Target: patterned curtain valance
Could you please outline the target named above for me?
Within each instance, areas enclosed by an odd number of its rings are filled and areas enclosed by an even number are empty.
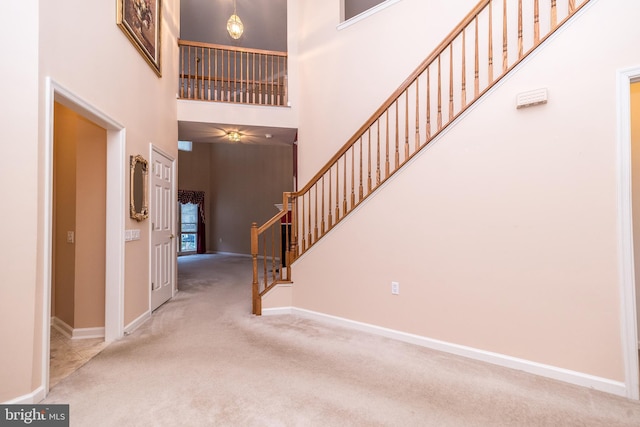
[[[200,209],[199,209],[201,217],[203,223],[205,223],[204,203],[204,199],[205,195],[204,191],[178,190],[178,201],[183,204],[190,203],[199,205]]]

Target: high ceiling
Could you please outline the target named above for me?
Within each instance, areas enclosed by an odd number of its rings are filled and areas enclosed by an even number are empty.
[[[244,25],[244,32],[241,38],[237,40],[232,39],[227,32],[226,24],[234,9],[234,0],[181,0],[181,33],[180,38],[185,40],[278,51],[287,51],[287,0],[236,0],[236,7],[237,13]]]
[[[184,40],[277,51],[287,51],[287,0],[236,0],[236,11],[244,25],[244,33],[240,39],[234,41],[226,31],[226,22],[234,10],[234,0],[181,0],[180,38]],[[197,142],[225,142],[225,131],[237,130],[246,136],[245,142],[250,143],[292,144],[296,134],[296,129],[285,129],[243,126],[239,129],[232,124],[219,123],[214,124],[187,122],[179,122],[179,139]],[[381,2],[383,0],[345,0],[346,14],[351,15],[359,13]],[[270,139],[265,138],[266,133],[272,135]]]
[[[277,51],[287,51],[287,36],[286,11],[287,0],[236,0],[236,11],[244,25],[244,33],[238,41],[231,38],[226,29],[226,23],[234,9],[234,0],[181,0],[181,31],[180,38],[184,40]],[[179,139],[196,142],[217,143],[229,142],[226,136],[226,131],[235,130],[242,134],[241,143],[254,144],[258,143],[271,145],[292,144],[295,138],[296,129],[262,127],[240,126],[224,123],[179,122]],[[272,135],[268,139],[265,135]]]

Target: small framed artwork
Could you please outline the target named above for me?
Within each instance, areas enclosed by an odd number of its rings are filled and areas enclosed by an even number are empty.
[[[161,0],[117,0],[117,24],[132,42],[156,73],[161,77],[161,64],[160,60],[161,44]]]

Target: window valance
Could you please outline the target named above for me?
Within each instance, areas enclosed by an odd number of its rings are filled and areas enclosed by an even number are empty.
[[[180,190],[178,190],[178,202],[184,204],[188,203],[195,204],[199,206],[199,210],[202,222],[205,223],[204,200],[205,195],[204,191]]]

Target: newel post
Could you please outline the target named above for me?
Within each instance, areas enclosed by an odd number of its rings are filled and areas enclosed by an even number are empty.
[[[251,226],[251,251],[253,272],[252,293],[252,297],[253,315],[261,315],[261,302],[259,293],[258,270],[258,227],[256,222],[253,222]]]

